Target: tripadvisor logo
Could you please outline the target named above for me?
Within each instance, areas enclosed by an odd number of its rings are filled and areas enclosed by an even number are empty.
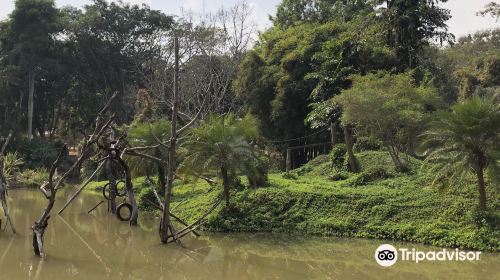
[[[462,251],[458,249],[451,250],[447,249],[443,249],[438,251],[420,251],[413,248],[412,249],[402,248],[396,249],[392,244],[382,244],[375,251],[375,259],[378,264],[382,266],[387,267],[394,265],[398,260],[403,261],[409,261],[417,263],[424,261],[479,261],[480,259],[481,252],[477,251]]]

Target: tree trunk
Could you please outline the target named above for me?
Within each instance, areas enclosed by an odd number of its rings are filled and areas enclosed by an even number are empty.
[[[292,166],[292,152],[291,148],[287,148],[286,157],[286,172],[290,172],[291,171],[293,167]]]
[[[35,78],[34,69],[31,69],[28,74],[29,83],[29,87],[28,108],[28,130],[27,132],[28,140],[31,140],[33,137],[32,131],[33,123],[33,116],[34,96],[34,88]]]
[[[482,210],[486,210],[486,193],[485,188],[484,173],[483,169],[479,169],[477,172],[477,184],[479,195],[479,208]]]
[[[351,129],[350,125],[345,125],[343,126],[344,134],[344,139],[348,156],[349,167],[350,171],[355,173],[359,172],[359,167],[353,151],[353,143],[351,133]]]
[[[109,200],[108,205],[110,210],[112,214],[116,214],[116,199],[117,193],[116,172],[116,166],[117,165],[113,164],[112,160],[107,160],[106,163],[106,173],[108,178],[109,186]]]
[[[125,182],[126,190],[129,202],[130,203],[132,207],[132,211],[130,221],[129,220],[130,225],[137,225],[138,213],[138,209],[135,197],[133,190],[133,185],[131,176],[130,169],[126,163],[124,162],[122,158],[118,156],[116,159],[123,169],[125,174]]]
[[[161,242],[165,244],[168,243],[168,234],[169,228],[172,232],[173,239],[177,239],[176,233],[173,230],[170,219],[170,204],[172,195],[173,181],[175,177],[176,157],[177,118],[178,112],[178,96],[179,86],[178,82],[179,76],[179,47],[178,38],[174,37],[174,52],[175,56],[174,75],[174,86],[172,99],[172,109],[171,132],[170,144],[168,151],[168,157],[167,176],[165,188],[165,198],[164,200],[162,217],[159,232]]]
[[[333,120],[330,125],[330,132],[331,142],[332,148],[336,145],[338,141],[337,139],[336,128],[337,126],[335,122]]]
[[[229,209],[230,201],[230,185],[228,173],[226,168],[225,167],[221,167],[221,174],[223,181],[223,190],[225,199],[226,209]]]
[[[405,165],[401,160],[398,154],[397,148],[392,145],[386,145],[387,148],[395,166],[396,171],[400,172],[404,172],[408,171],[408,166]]]

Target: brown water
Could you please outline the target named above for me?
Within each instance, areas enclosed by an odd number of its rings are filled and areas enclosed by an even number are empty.
[[[292,237],[285,235],[245,234],[204,234],[198,238],[191,237],[183,239],[184,247],[176,245],[160,245],[156,228],[158,222],[155,218],[141,219],[141,227],[130,227],[107,213],[104,205],[99,206],[90,216],[86,212],[101,199],[97,196],[84,194],[61,216],[53,215],[45,237],[45,249],[48,256],[43,262],[32,253],[30,226],[40,213],[46,202],[37,191],[15,190],[10,192],[9,200],[15,223],[20,234],[13,236],[9,229],[0,232],[0,280],[34,279],[43,280],[74,279],[247,279],[456,279],[500,279],[500,254],[483,254],[478,262],[425,262],[417,264],[410,262],[399,262],[388,268],[380,267],[374,260],[374,250],[384,242],[376,240]],[[439,249],[421,245],[398,243],[394,245],[425,250]],[[62,194],[55,209],[59,209],[65,198]]]

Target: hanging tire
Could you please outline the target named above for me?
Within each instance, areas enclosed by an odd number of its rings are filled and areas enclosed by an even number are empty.
[[[131,205],[128,203],[124,202],[117,206],[116,213],[117,218],[121,221],[128,221],[131,219],[132,213],[132,205]],[[123,209],[128,209],[128,215],[126,216],[125,217],[121,210],[125,210]]]
[[[117,192],[117,197],[122,197],[126,196],[125,182],[121,180],[116,182]],[[109,196],[110,188],[110,184],[109,182],[103,187],[102,192],[103,195],[106,200],[110,200]],[[120,184],[122,184],[124,185],[123,189],[121,189],[119,188]]]

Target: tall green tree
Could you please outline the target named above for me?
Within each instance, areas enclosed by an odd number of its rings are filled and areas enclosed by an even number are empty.
[[[145,88],[144,73],[149,74],[152,69],[148,68],[152,61],[165,59],[162,55],[161,37],[172,30],[174,23],[173,18],[146,6],[130,5],[121,1],[116,3],[102,0],[94,0],[92,4],[85,6],[83,10],[68,8],[63,10],[67,21],[67,26],[65,33],[68,39],[68,50],[72,52],[68,58],[68,65],[72,66],[70,70],[76,79],[69,93],[72,97],[69,105],[72,109],[69,118],[74,126],[89,125],[93,123],[93,119],[85,117],[94,115],[98,107],[95,102],[103,103],[107,96],[119,91],[119,97],[114,106],[119,107],[117,120],[122,123],[131,121],[133,116],[133,103],[129,102],[136,95],[138,88]]]
[[[275,17],[272,17],[273,22],[276,26],[287,27],[303,23],[325,23],[329,21],[336,20],[348,21],[359,15],[366,15],[374,10],[374,1],[360,0],[283,0],[277,7],[277,12]]]
[[[494,18],[498,21],[500,18],[500,4],[495,2],[490,2],[485,6],[483,10],[478,13],[479,14],[483,16],[489,15]]]
[[[379,9],[380,11],[382,20],[386,28],[385,32],[386,36],[387,44],[395,49],[399,62],[399,70],[402,71],[409,68],[415,68],[419,63],[418,59],[424,46],[428,45],[430,41],[434,40],[440,43],[448,42],[453,43],[455,37],[448,32],[448,27],[446,23],[451,17],[450,11],[438,5],[449,0],[383,0],[378,2],[383,6]]]
[[[262,35],[258,46],[255,50],[248,53],[240,67],[237,77],[233,85],[237,94],[248,107],[252,114],[258,116],[264,135],[270,138],[285,139],[300,137],[307,133],[309,129],[304,120],[311,111],[312,104],[326,100],[337,94],[343,89],[350,86],[349,76],[356,73],[361,73],[381,67],[390,67],[391,59],[383,59],[391,56],[390,51],[384,48],[377,31],[377,25],[366,28],[361,28],[362,22],[343,23],[335,22],[330,22],[323,24],[301,24],[285,29],[275,27]],[[329,125],[332,112],[327,110],[325,121],[320,123],[319,118],[313,117],[319,124],[313,128]]]
[[[450,79],[454,82],[457,89],[457,99],[464,100],[475,95],[488,88],[492,89],[500,87],[500,28],[486,30],[474,33],[459,39],[456,45],[441,50],[438,62],[441,67],[446,67],[450,68],[451,75]]]
[[[440,101],[433,87],[426,84],[416,86],[410,74],[406,73],[397,75],[392,75],[382,72],[360,76],[354,76],[353,81],[353,86],[335,98],[343,109],[342,118],[343,123],[355,125],[360,133],[365,133],[383,142],[389,152],[397,170],[403,171],[407,169],[407,165],[402,160],[400,153],[413,154],[416,144],[416,138],[425,127],[424,125],[431,112],[439,107]]]
[[[500,175],[500,107],[493,97],[480,98],[476,96],[464,102],[453,106],[452,111],[439,113],[428,131],[424,133],[422,147],[425,152],[427,162],[433,163],[430,170],[436,173],[436,178],[444,177],[449,179],[450,183],[462,182],[467,174],[473,173],[477,179],[477,189],[479,196],[479,207],[484,210],[487,206],[487,201],[485,177],[485,172],[489,173],[493,183],[497,183]]]
[[[53,48],[57,35],[62,29],[60,22],[60,15],[53,0],[17,0],[15,3],[15,8],[8,18],[7,23],[2,25],[2,49],[8,53],[8,55],[11,64],[18,65],[27,76],[29,93],[28,94],[28,111],[27,115],[28,123],[28,128],[27,135],[30,140],[33,135],[33,117],[35,93],[35,81],[37,73],[40,68],[49,58],[53,56]]]

